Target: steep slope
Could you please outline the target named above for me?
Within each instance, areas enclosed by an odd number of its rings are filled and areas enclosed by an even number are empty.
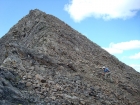
[[[29,14],[23,18],[15,25],[11,28],[7,34],[0,39],[0,66],[1,64],[0,71],[1,76],[0,81],[0,103],[4,105],[7,104],[11,105],[12,104],[24,104],[22,105],[32,104],[39,105],[37,104],[46,105],[61,105],[66,104],[71,105],[89,105],[93,104],[98,105],[140,105],[140,74],[130,67],[121,62],[116,58],[104,50],[99,46],[88,39],[62,21],[57,18],[53,16],[36,9],[37,10],[31,10]],[[105,65],[111,70],[111,74],[113,81],[105,80],[100,67]],[[8,94],[7,96],[4,94]]]

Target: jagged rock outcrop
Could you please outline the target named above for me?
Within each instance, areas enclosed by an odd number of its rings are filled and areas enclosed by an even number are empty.
[[[140,74],[130,67],[126,65],[94,43],[62,21],[55,17],[51,15],[45,13],[39,10],[35,9],[36,10],[31,10],[29,14],[21,19],[18,23],[11,28],[7,34],[3,36],[0,40],[0,100],[0,104],[5,105],[70,105],[132,105],[140,105]],[[103,66],[103,65],[107,66],[111,70],[111,74],[113,81],[105,80],[102,74],[102,70],[98,68]]]

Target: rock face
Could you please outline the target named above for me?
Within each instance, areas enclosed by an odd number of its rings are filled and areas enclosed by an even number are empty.
[[[121,62],[116,58],[112,55],[111,55],[96,44],[92,42],[84,36],[59,19],[51,15],[45,13],[39,10],[35,9],[30,11],[28,15],[24,17],[15,25],[9,30],[9,32],[0,39],[0,101],[0,105],[140,105],[140,74],[132,68]],[[111,70],[112,81],[103,77],[103,71],[99,68],[105,65]]]

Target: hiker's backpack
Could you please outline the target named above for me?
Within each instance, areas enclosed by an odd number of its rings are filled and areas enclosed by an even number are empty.
[[[109,69],[108,68],[104,68],[104,72],[109,72]]]

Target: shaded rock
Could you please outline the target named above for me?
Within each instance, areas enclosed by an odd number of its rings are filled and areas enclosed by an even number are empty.
[[[40,80],[41,83],[45,83],[47,81],[40,75],[38,74],[34,77],[36,77],[36,79]]]

